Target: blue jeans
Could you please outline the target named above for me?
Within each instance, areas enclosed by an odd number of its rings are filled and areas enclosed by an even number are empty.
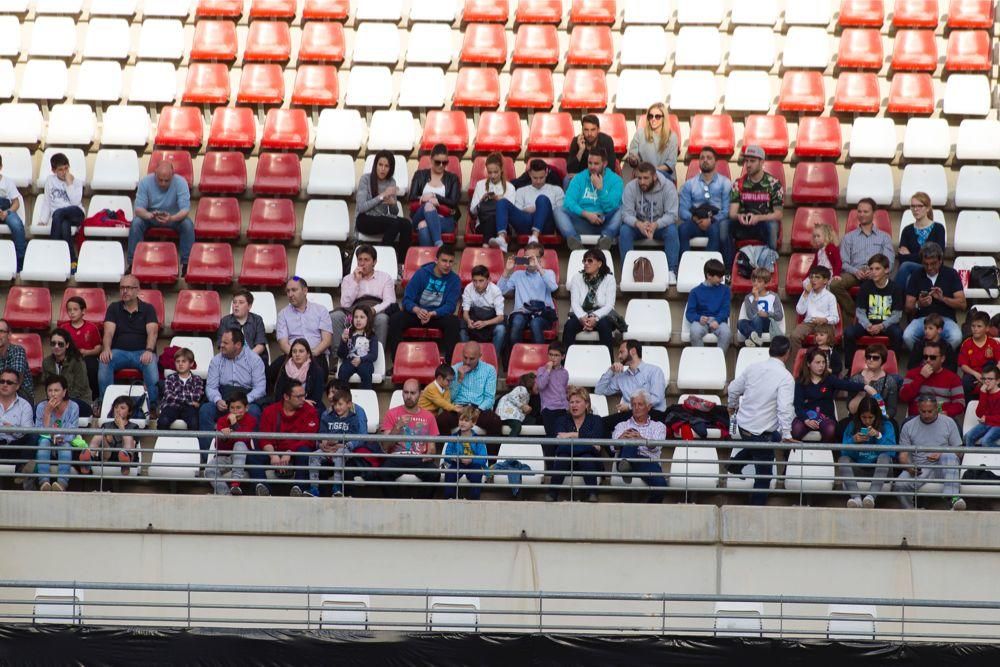
[[[991,427],[984,423],[979,423],[970,429],[963,438],[965,447],[972,447],[978,445],[994,447],[1000,445],[1000,427]]]
[[[778,221],[769,221],[750,226],[744,226],[730,219],[725,219],[720,224],[719,238],[722,243],[723,261],[727,269],[731,267],[735,256],[737,241],[746,240],[758,240],[764,243],[773,250],[778,251],[778,240],[779,225]]]
[[[19,273],[23,270],[23,266],[27,243],[24,224],[21,218],[16,212],[8,210],[6,218],[4,222],[10,230],[15,250],[17,266],[17,272]]]
[[[444,499],[453,499],[457,497],[458,481],[464,473],[471,485],[467,491],[467,498],[471,500],[479,500],[481,495],[481,487],[484,471],[483,465],[474,462],[463,464],[456,460],[446,459],[444,463],[444,481],[446,485],[444,489]]]
[[[669,269],[676,274],[679,265],[680,249],[677,225],[671,224],[664,228],[657,229],[653,236],[654,240],[663,242],[664,251],[666,255]],[[623,261],[628,251],[633,249],[636,240],[644,240],[646,236],[634,227],[622,224],[619,233],[619,254]]]
[[[895,279],[895,283],[905,292],[909,278],[913,273],[922,268],[922,265],[917,258],[914,260],[904,260],[899,263]]]
[[[500,323],[492,327],[492,343],[497,354],[499,355],[503,352],[506,335],[506,328],[504,324]],[[470,338],[464,319],[463,319],[461,328],[459,332],[459,337],[462,342],[468,342]]]
[[[150,363],[143,365],[140,360],[144,350],[132,351],[113,349],[110,364],[100,363],[98,374],[99,392],[102,399],[108,386],[114,384],[114,376],[117,371],[125,369],[133,369],[141,371],[148,396],[150,410],[156,407],[158,396],[158,372],[156,355],[151,353],[152,359]]]
[[[81,225],[84,219],[84,211],[77,206],[66,206],[52,212],[50,232],[49,234],[50,238],[64,240],[68,244],[71,262],[77,262],[77,252],[75,243],[73,237],[73,227]]]
[[[737,323],[737,328],[739,332],[745,339],[749,339],[752,333],[756,332],[759,336],[770,332],[770,319],[762,317],[756,316],[751,319],[740,319]]]
[[[180,260],[183,265],[188,263],[191,249],[195,241],[194,225],[189,217],[181,221],[159,225],[135,216],[131,223],[128,240],[128,251],[127,264],[132,265],[135,251],[138,244],[143,241],[148,230],[154,227],[171,229],[179,234],[179,246]]]
[[[38,480],[39,484],[49,482],[50,467],[49,463],[52,458],[52,449],[56,449],[56,456],[58,460],[58,482],[64,489],[68,489],[72,458],[72,448],[67,441],[60,445],[54,445],[49,438],[39,436],[36,459],[40,476]]]
[[[362,362],[356,367],[352,364],[350,360],[343,360],[337,374],[338,379],[347,383],[354,374],[358,375],[362,389],[371,389],[373,385],[372,377],[374,372],[374,364],[371,362]]]
[[[248,454],[246,465],[254,467],[249,470],[250,478],[257,483],[261,483],[271,491],[271,487],[267,480],[266,472],[268,468],[278,471],[285,469],[276,467],[270,466],[270,455],[282,456],[287,454],[291,455],[290,465],[295,467],[293,474],[288,477],[280,477],[280,479],[294,479],[301,487],[305,486],[304,482],[309,482],[309,453],[316,451],[313,444],[301,446],[292,452],[284,451],[267,452],[263,451]],[[292,484],[284,484],[280,486],[290,489]]]
[[[717,221],[713,221],[707,231],[703,231],[694,221],[692,221],[678,223],[678,235],[680,252],[683,253],[690,249],[690,239],[698,237],[707,237],[708,239],[706,250],[715,252],[720,251],[722,247],[721,230],[721,224]]]
[[[542,233],[551,233],[554,227],[553,209],[552,204],[548,197],[540,194],[535,201],[535,211],[531,213],[521,210],[505,199],[498,200],[496,214],[496,224],[497,234],[506,233],[509,227],[513,228],[516,234],[530,234],[533,230]]]
[[[648,503],[660,503],[666,494],[662,491],[667,487],[667,481],[659,461],[650,459],[638,453],[638,446],[625,446],[621,448],[620,458],[629,460],[633,473],[645,473],[641,480],[648,486],[657,490],[649,495]]]
[[[550,327],[550,323],[543,317],[539,316],[533,317],[529,320],[529,316],[522,312],[515,312],[510,315],[509,323],[511,335],[510,340],[511,346],[518,343],[522,342],[523,333],[526,326],[530,327],[532,334],[532,342],[536,344],[540,344],[544,342],[544,331]]]
[[[440,215],[436,209],[428,211],[421,205],[412,215],[411,219],[413,226],[417,229],[418,239],[418,244],[423,247],[439,246],[443,244],[441,237],[442,233],[455,232],[456,223],[453,217]],[[422,227],[421,222],[425,223]]]
[[[222,412],[217,409],[214,403],[207,401],[200,406],[198,413],[198,430],[205,431],[215,431],[218,419],[227,414],[227,412]],[[203,465],[207,462],[208,452],[211,446],[212,438],[199,438],[199,445],[201,452],[201,461]],[[262,411],[259,405],[255,403],[251,403],[247,408],[247,412],[259,422]],[[249,465],[250,460],[246,461]]]
[[[553,210],[556,225],[560,234],[566,239],[573,238],[579,240],[582,234],[592,235],[599,234],[604,237],[617,239],[621,222],[620,211],[617,209],[610,213],[605,215],[605,221],[600,225],[593,225],[583,217],[567,212],[562,206]]]
[[[909,350],[912,350],[917,341],[923,340],[924,336],[924,318],[920,317],[912,320],[903,333],[903,342]],[[962,342],[962,335],[960,326],[953,320],[944,317],[944,326],[941,336],[951,346],[953,350],[958,350]]]

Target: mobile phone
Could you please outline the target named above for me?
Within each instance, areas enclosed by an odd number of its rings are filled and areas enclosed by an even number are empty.
[[[920,298],[924,298],[928,296],[929,296],[930,292],[926,290],[922,290],[920,293]]]
[[[528,266],[530,262],[529,257],[515,257],[514,262],[515,266]]]
[[[869,434],[869,428],[867,427],[863,427],[859,430],[860,435],[867,437]]]

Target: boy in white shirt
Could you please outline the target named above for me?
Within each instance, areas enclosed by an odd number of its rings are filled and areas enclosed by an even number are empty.
[[[505,199],[498,202],[496,220],[497,238],[489,244],[506,252],[508,245],[508,227],[513,227],[515,234],[530,233],[529,243],[539,242],[538,236],[542,233],[552,233],[555,227],[552,211],[562,205],[564,194],[562,189],[547,182],[548,166],[543,160],[535,158],[529,164],[528,172],[532,184],[518,188],[515,192],[513,204]]]
[[[23,210],[23,201],[15,183],[8,177],[0,172],[0,223],[6,224],[10,231],[15,249],[17,269],[18,274],[23,268],[24,257],[27,245],[24,223],[18,212]],[[2,156],[0,156],[0,170],[2,170]]]
[[[489,270],[484,265],[476,265],[472,271],[472,280],[465,288],[462,295],[462,321],[459,335],[462,342],[473,340],[480,342],[492,342],[498,355],[502,353],[506,332],[504,321],[504,297],[497,285],[490,282]],[[486,317],[491,309],[493,313],[493,317]]]
[[[84,219],[84,210],[82,206],[83,182],[75,177],[71,172],[68,158],[63,153],[54,153],[50,159],[50,165],[53,173],[47,179],[44,186],[44,194],[51,216],[50,238],[65,240],[69,246],[71,265],[71,272],[75,274],[77,266],[77,253],[73,238],[73,227],[81,225]]]
[[[814,332],[816,325],[823,324],[829,324],[835,327],[841,321],[836,299],[827,287],[831,277],[831,272],[829,268],[822,266],[814,266],[810,271],[809,282],[805,285],[805,289],[796,306],[796,313],[802,317],[802,321],[795,328],[790,337],[791,347],[789,358],[794,360],[803,340]]]

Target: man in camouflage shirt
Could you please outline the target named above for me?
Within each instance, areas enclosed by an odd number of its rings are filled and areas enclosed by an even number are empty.
[[[745,175],[734,182],[730,197],[729,219],[722,221],[720,240],[724,249],[724,262],[728,270],[732,268],[737,240],[759,240],[772,249],[778,251],[780,221],[782,217],[783,191],[781,184],[772,176],[764,171],[765,153],[761,147],[752,144],[746,148],[744,154]]]

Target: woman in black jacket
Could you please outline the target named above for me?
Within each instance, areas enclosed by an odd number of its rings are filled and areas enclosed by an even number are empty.
[[[441,234],[455,231],[458,214],[458,204],[460,197],[460,185],[456,175],[447,171],[448,157],[447,148],[442,144],[437,144],[432,148],[430,169],[421,169],[414,173],[409,194],[411,220],[417,231],[419,245],[425,247],[442,245]]]

